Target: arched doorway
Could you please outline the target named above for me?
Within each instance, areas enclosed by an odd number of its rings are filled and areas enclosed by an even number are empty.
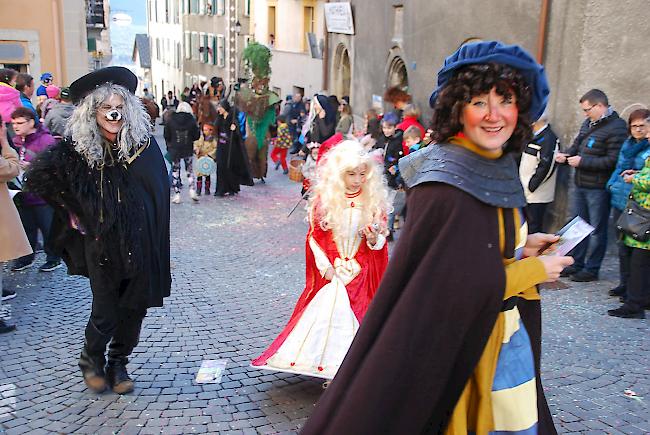
[[[397,87],[402,90],[407,91],[409,86],[407,69],[405,63],[401,57],[395,56],[391,61],[388,69],[387,86],[389,88],[393,87]]]
[[[334,64],[334,92],[340,99],[344,96],[350,96],[351,88],[350,90],[351,82],[351,69],[349,53],[344,44],[339,44],[336,50]]]

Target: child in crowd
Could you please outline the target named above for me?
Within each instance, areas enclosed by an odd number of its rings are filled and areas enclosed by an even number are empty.
[[[277,117],[277,134],[272,152],[271,153],[271,158],[275,164],[275,169],[278,170],[281,164],[283,170],[283,174],[288,174],[288,168],[286,160],[287,153],[292,144],[292,138],[284,114]]]
[[[214,127],[212,124],[205,123],[202,127],[202,136],[194,142],[193,146],[195,155],[197,160],[206,157],[210,158],[214,160],[216,158],[217,140]],[[196,183],[197,195],[201,196],[204,177],[205,179],[205,194],[210,196],[211,178],[211,173],[201,173],[201,168],[200,164],[197,164],[197,181]]]
[[[409,153],[419,150],[425,146],[422,140],[422,134],[420,129],[414,125],[410,125],[404,133],[404,141],[409,150]]]
[[[394,198],[393,205],[393,209],[388,218],[388,228],[390,232],[387,240],[391,241],[393,237],[394,225],[396,215],[400,215],[405,202],[405,195],[403,187],[403,181],[399,171],[398,163],[400,158],[405,154],[402,146],[403,132],[396,128],[398,121],[397,115],[389,111],[382,120],[381,125],[383,134],[379,139],[376,147],[383,149],[384,161],[384,174],[387,180],[388,187],[393,190]]]
[[[303,175],[303,186],[301,191],[301,195],[304,195],[315,182],[316,176],[316,164],[317,162],[320,144],[313,142],[306,145],[309,150],[309,153],[306,158],[305,163],[301,166],[301,171]]]

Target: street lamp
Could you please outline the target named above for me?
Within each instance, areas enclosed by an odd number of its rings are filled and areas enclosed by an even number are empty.
[[[239,35],[241,32],[242,28],[241,23],[237,20],[234,26],[234,30],[237,35]]]

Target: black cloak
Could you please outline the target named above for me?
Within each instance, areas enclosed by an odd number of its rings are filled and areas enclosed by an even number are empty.
[[[150,142],[131,164],[120,162],[105,165],[103,171],[90,167],[82,156],[76,152],[70,139],[65,139],[38,156],[27,172],[27,189],[43,197],[55,210],[50,236],[53,250],[65,260],[69,274],[89,277],[94,283],[111,288],[128,279],[129,283],[119,301],[123,308],[138,309],[162,305],[164,297],[169,296],[171,284],[169,228],[169,180],[163,158],[155,139],[151,137]],[[85,235],[70,226],[70,213],[77,215]]]
[[[222,195],[228,193],[235,193],[240,191],[240,185],[254,186],[254,182],[250,174],[249,161],[241,134],[235,111],[228,105],[226,118],[219,115],[214,123],[218,141],[216,154],[217,172],[217,194]],[[230,128],[232,124],[236,125],[234,131]]]
[[[320,399],[314,412],[301,431],[302,435],[395,434],[443,433],[460,395],[480,358],[502,306],[505,286],[505,271],[499,245],[499,226],[496,208],[478,200],[473,196],[448,184],[427,182],[412,188],[408,197],[409,218],[396,246],[381,284],[347,355],[333,382]],[[555,432],[539,380],[541,320],[539,302],[520,301],[521,315],[530,336],[535,359],[538,387],[539,433],[551,434]]]

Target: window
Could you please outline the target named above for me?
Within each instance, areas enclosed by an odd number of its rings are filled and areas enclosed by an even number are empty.
[[[268,42],[269,47],[273,48],[275,47],[276,29],[276,10],[275,6],[269,6],[268,9]]]
[[[199,47],[200,57],[200,61],[204,63],[207,63],[208,59],[208,53],[209,49],[208,42],[208,38],[207,34],[203,33],[199,33],[200,49]]]
[[[314,7],[308,6],[303,8],[303,22],[302,45],[302,50],[306,52],[309,48],[309,44],[307,35],[310,33],[314,33],[315,26]]]
[[[190,2],[190,13],[193,14],[198,14],[199,12],[199,1],[201,0],[189,0]]]
[[[200,48],[199,38],[199,34],[196,32],[192,32],[191,37],[191,59],[194,60],[198,60],[200,59],[199,46]]]
[[[244,2],[244,16],[250,16],[251,10],[251,0],[243,0]]]
[[[213,9],[216,13],[216,14],[221,16],[225,14],[225,0],[214,0],[215,4],[216,3],[214,8]]]
[[[160,61],[161,57],[160,42],[161,41],[157,38],[155,39],[156,45],[156,59]]]
[[[187,59],[191,59],[191,34],[189,31],[185,31],[184,34],[184,58]]]
[[[394,16],[393,39],[395,41],[402,41],[403,37],[403,28],[404,14],[404,10],[403,6],[394,6]]]
[[[226,55],[225,46],[225,39],[223,35],[217,35],[217,66],[222,67],[226,66],[225,65],[225,59]]]

